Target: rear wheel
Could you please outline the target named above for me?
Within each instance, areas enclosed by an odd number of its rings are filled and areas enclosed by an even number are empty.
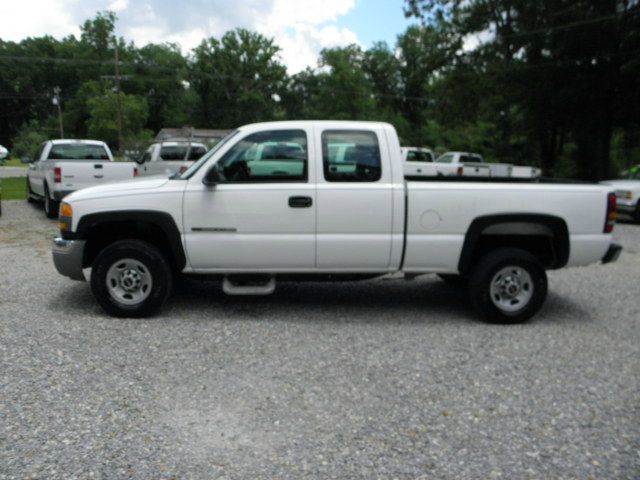
[[[157,312],[169,296],[172,288],[172,270],[164,255],[154,245],[138,240],[122,240],[114,243],[107,247],[99,254],[94,262],[91,275],[91,285],[92,291],[98,302],[105,311],[111,315],[119,317],[141,318],[149,316]]]
[[[45,183],[44,190],[44,207],[45,213],[48,218],[55,218],[58,216],[59,202],[54,200],[50,198],[50,194],[47,186]]]
[[[633,215],[633,218],[635,222],[640,223],[640,199],[639,199],[637,204],[636,209]]]
[[[483,318],[489,321],[499,323],[516,323],[526,321],[539,311],[546,297],[547,291],[547,276],[543,265],[532,255],[524,250],[508,248],[502,248],[489,253],[482,258],[473,270],[470,278],[469,289],[472,303]]]

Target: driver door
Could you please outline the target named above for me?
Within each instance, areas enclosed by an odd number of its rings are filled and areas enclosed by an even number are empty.
[[[306,129],[264,131],[245,135],[221,157],[214,167],[219,177],[216,186],[204,185],[201,174],[189,180],[184,197],[184,233],[188,258],[193,270],[201,272],[247,272],[310,271],[316,267],[316,195],[313,169],[309,169],[309,154],[313,137],[310,127]]]

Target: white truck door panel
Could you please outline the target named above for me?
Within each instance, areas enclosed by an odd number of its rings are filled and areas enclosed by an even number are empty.
[[[313,170],[307,167],[299,170],[302,174],[293,177],[282,171],[279,165],[283,160],[295,163],[309,162],[307,142],[312,146],[311,135],[303,129],[261,132],[241,138],[216,164],[223,180],[215,186],[203,185],[201,178],[189,180],[184,196],[184,231],[187,255],[192,268],[196,271],[313,271],[316,266],[316,217],[317,199]],[[263,167],[258,174],[250,171],[248,154],[256,144],[269,142],[284,145],[297,140],[303,147],[296,157],[287,156],[283,148],[274,154],[273,171],[268,173]]]
[[[391,257],[394,199],[389,153],[383,131],[375,127],[370,130],[329,130],[319,129],[316,133],[316,142],[320,147],[316,153],[318,161],[316,166],[318,203],[317,210],[317,265],[319,270],[346,271],[385,271],[390,267]],[[381,165],[379,178],[375,179],[375,169],[370,169],[372,161],[377,156]]]
[[[185,239],[189,260],[195,270],[226,269],[256,271],[262,269],[310,269],[315,267],[315,189],[310,185],[289,185],[285,184],[263,185],[258,184],[244,185],[221,185],[213,187],[188,186],[185,193],[184,204]],[[288,205],[290,197],[311,197],[313,205],[309,208],[293,208]]]

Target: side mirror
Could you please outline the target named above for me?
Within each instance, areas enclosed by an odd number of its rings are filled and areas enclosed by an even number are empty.
[[[207,186],[214,186],[221,182],[221,177],[216,164],[206,174],[203,180],[203,184]]]
[[[135,158],[135,162],[140,165],[144,164],[145,162],[145,160],[143,156],[139,156]]]

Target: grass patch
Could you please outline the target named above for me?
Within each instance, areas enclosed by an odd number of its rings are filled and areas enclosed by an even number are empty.
[[[29,164],[26,164],[22,163],[20,159],[16,158],[8,158],[10,159],[5,159],[3,166],[11,167],[15,167],[28,168]]]
[[[0,186],[1,196],[3,200],[25,200],[27,197],[26,186],[26,182],[25,177],[12,177],[0,179]]]

